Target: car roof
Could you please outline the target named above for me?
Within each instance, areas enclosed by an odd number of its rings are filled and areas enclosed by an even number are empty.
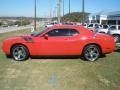
[[[87,29],[82,26],[74,25],[55,25],[51,27],[49,27],[50,31],[52,29],[56,29],[60,28],[60,29],[64,28],[69,29],[77,29],[78,30]]]

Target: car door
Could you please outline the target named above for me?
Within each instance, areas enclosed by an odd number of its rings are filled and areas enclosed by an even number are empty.
[[[74,29],[69,29],[70,34],[69,37],[67,37],[66,41],[67,39],[66,43],[67,41],[66,46],[66,53],[69,55],[79,55],[80,53],[82,43],[80,39],[80,32]]]
[[[77,43],[78,45],[78,41],[77,39],[79,32],[75,31],[78,33],[76,33],[73,31],[69,29],[56,29],[52,30],[46,33],[41,37],[37,37],[40,39],[37,39],[36,44],[37,49],[38,53],[36,54],[41,55],[51,55],[49,56],[54,55],[72,55],[76,54],[75,50],[78,50],[75,48],[79,47],[75,44]],[[48,35],[48,38],[45,38],[44,35]],[[73,47],[76,46],[78,47]],[[72,31],[72,35],[71,33]]]

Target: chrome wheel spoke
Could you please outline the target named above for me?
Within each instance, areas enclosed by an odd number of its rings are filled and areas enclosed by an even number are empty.
[[[18,56],[18,52],[15,52],[14,55],[17,56]]]
[[[26,56],[26,52],[22,46],[17,46],[19,47],[15,47],[13,51],[13,57],[17,60],[23,60]]]
[[[100,53],[98,48],[94,46],[89,46],[86,50],[85,52],[85,56],[87,60],[92,61],[94,61],[99,57]]]
[[[20,59],[21,58],[21,54],[20,56],[19,54],[17,58]]]
[[[93,53],[93,57],[96,57],[98,54],[97,53]]]

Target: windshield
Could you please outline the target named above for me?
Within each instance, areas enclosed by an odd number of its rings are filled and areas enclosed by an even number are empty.
[[[40,35],[46,31],[48,29],[40,31],[35,31],[30,35],[36,37]]]

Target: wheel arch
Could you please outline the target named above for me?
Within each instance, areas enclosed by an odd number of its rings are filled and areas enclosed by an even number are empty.
[[[111,35],[116,35],[120,36],[120,34],[116,33],[115,33]]]
[[[10,49],[10,55],[12,52],[13,47],[17,45],[21,45],[25,47],[27,49],[28,53],[29,56],[30,54],[28,47],[24,44],[20,43],[16,43],[12,45]]]
[[[84,50],[87,46],[91,45],[95,45],[99,47],[100,51],[100,55],[102,55],[102,48],[99,44],[95,43],[90,43],[88,44],[87,44],[83,47],[82,52],[82,56],[84,51]]]

